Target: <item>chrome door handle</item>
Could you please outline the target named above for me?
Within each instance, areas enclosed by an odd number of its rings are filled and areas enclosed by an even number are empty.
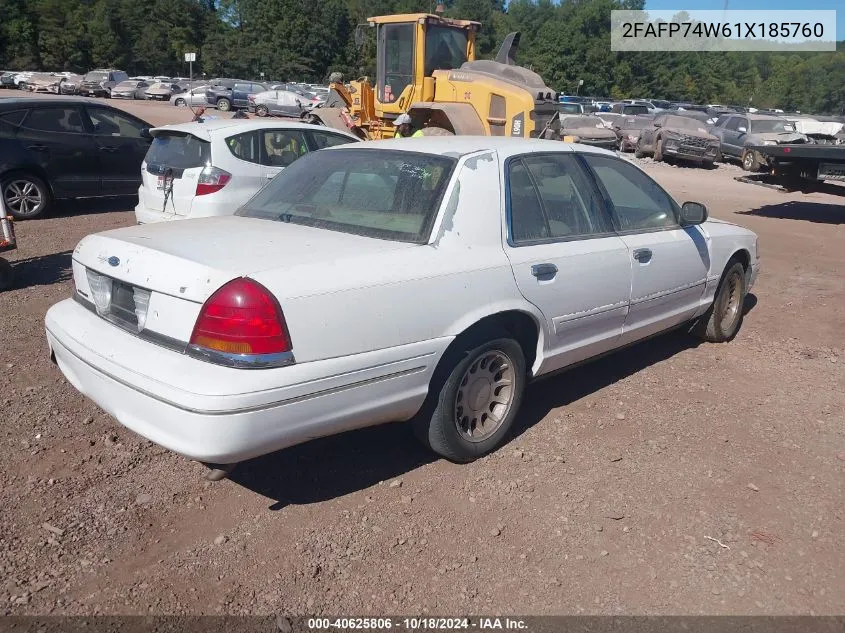
[[[642,248],[633,250],[633,258],[642,263],[648,263],[651,259],[653,254],[651,249],[645,248]]]
[[[549,263],[543,263],[541,264],[535,264],[531,266],[531,274],[540,280],[548,280],[554,278],[559,270],[556,265]]]

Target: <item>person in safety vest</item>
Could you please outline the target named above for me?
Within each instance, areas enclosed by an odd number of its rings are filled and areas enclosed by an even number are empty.
[[[411,118],[408,114],[404,113],[395,118],[394,125],[396,129],[395,138],[406,138],[410,137],[415,138],[424,136],[422,128],[412,132],[413,122]]]

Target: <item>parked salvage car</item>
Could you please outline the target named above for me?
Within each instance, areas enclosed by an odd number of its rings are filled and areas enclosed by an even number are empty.
[[[153,83],[145,92],[145,98],[148,100],[169,101],[173,95],[180,94],[184,91],[175,83],[160,83]]]
[[[129,78],[126,72],[121,70],[107,69],[98,69],[90,72],[85,75],[76,92],[82,96],[105,97],[109,97],[113,87],[119,83],[128,80]]]
[[[297,118],[320,101],[315,97],[310,98],[292,91],[282,90],[272,90],[248,95],[248,111],[262,117],[270,115]]]
[[[208,87],[207,85],[199,85],[183,92],[171,96],[170,100],[170,104],[178,107],[197,106],[207,106],[207,101],[206,94]]]
[[[138,189],[138,203],[135,212],[138,223],[232,214],[267,182],[304,154],[325,147],[358,141],[357,137],[338,130],[296,122],[217,119],[211,121],[164,126],[150,130],[154,139],[148,153],[140,167],[141,185]]]
[[[807,136],[797,132],[792,122],[777,116],[753,114],[722,115],[711,128],[711,132],[719,139],[722,159],[739,159],[744,170],[749,171],[758,171],[765,163],[765,159],[758,151],[747,149],[751,146],[803,143],[809,142]]]
[[[719,139],[705,129],[705,124],[693,118],[671,114],[659,114],[650,125],[642,130],[635,148],[636,157],[652,155],[657,162],[669,157],[698,163],[711,167],[719,152]]]
[[[630,152],[635,150],[640,135],[643,129],[652,125],[654,117],[642,115],[636,116],[621,115],[612,120],[613,129],[617,137],[617,145],[620,152]]]
[[[16,88],[14,80],[15,75],[19,73],[13,71],[3,72],[0,76],[0,88],[7,89],[11,89]]]
[[[611,107],[611,112],[626,115],[647,115],[651,113],[648,106],[644,104],[614,103]]]
[[[18,219],[34,218],[44,214],[54,199],[132,194],[137,190],[140,179],[139,168],[151,141],[149,123],[115,108],[89,100],[58,98],[52,99],[12,98],[0,100],[0,186],[8,211]]]
[[[146,90],[152,85],[145,81],[133,80],[126,80],[116,85],[111,91],[111,98],[140,100],[145,98]]]
[[[607,127],[600,117],[586,115],[588,116],[566,116],[561,118],[560,132],[565,142],[579,143],[609,149],[615,148],[617,144],[616,133]]]
[[[73,385],[129,429],[173,451],[215,466],[223,474],[236,462],[327,435],[384,422],[407,421],[430,449],[455,462],[468,462],[501,446],[518,414],[527,381],[667,330],[683,326],[709,341],[730,341],[741,326],[744,299],[759,270],[756,234],[733,224],[708,219],[706,207],[693,201],[679,205],[641,169],[608,151],[534,139],[456,136],[367,142],[314,152],[293,163],[233,216],[111,230],[84,238],[73,251],[73,296],[51,307],[46,316],[46,334],[52,356]]]
[[[249,101],[248,96],[263,92],[267,90],[268,86],[260,83],[250,82],[234,81],[230,87],[225,85],[210,85],[206,93],[207,103],[215,106],[219,111],[228,111],[234,109],[245,109],[249,107]]]
[[[585,114],[585,109],[583,103],[569,102],[559,102],[557,105],[558,112],[562,115],[569,114]]]

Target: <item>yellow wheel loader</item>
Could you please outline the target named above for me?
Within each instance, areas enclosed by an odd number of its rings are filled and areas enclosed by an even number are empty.
[[[410,114],[415,129],[422,129],[424,135],[485,135],[559,139],[559,124],[556,93],[535,72],[516,65],[515,59],[519,41],[519,32],[507,36],[494,60],[476,60],[475,39],[480,27],[479,22],[451,19],[431,14],[405,14],[368,18],[368,25],[375,30],[377,41],[377,68],[375,85],[366,77],[345,84],[338,72],[330,77],[330,96],[323,106],[314,108],[303,116],[305,121],[351,131],[363,139],[381,139],[395,137],[393,121],[402,113]],[[356,31],[356,43],[363,44],[363,33],[360,29]]]

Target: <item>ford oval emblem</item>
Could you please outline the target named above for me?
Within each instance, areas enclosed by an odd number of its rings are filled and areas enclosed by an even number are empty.
[[[113,267],[117,267],[120,263],[120,259],[118,257],[114,256],[110,256],[107,260],[108,264]]]

